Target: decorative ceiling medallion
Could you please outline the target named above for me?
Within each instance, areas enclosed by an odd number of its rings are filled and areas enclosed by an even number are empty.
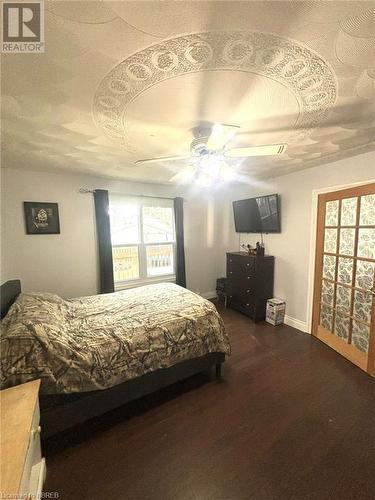
[[[148,88],[164,80],[193,72],[215,70],[228,70],[254,73],[277,81],[293,92],[299,104],[300,112],[295,128],[299,131],[298,136],[314,129],[325,116],[335,102],[337,94],[337,85],[335,75],[329,64],[316,53],[300,42],[268,33],[235,31],[231,32],[207,32],[185,35],[163,41],[133,54],[114,67],[101,82],[94,97],[93,110],[94,120],[110,137],[126,141],[126,131],[125,115],[127,105]]]
[[[195,41],[190,44],[188,48],[184,51],[184,55],[187,60],[194,65],[195,69],[197,69],[197,65],[202,65],[208,63],[212,60],[213,56],[213,49],[209,43],[205,41]],[[183,73],[187,73],[184,70]]]
[[[253,54],[253,45],[252,41],[248,40],[244,40],[235,40],[229,43],[224,47],[223,54],[224,59],[231,64],[235,61],[242,62],[246,59],[250,59]]]
[[[172,70],[178,66],[178,59],[177,55],[172,52],[168,50],[163,51],[155,52],[151,58],[152,63],[155,68],[164,72]]]

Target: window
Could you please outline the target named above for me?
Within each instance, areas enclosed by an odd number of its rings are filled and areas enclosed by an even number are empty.
[[[146,280],[171,279],[175,276],[175,234],[173,206],[172,200],[112,196],[110,200],[110,214],[114,275],[115,286],[120,287],[136,280],[142,281]]]

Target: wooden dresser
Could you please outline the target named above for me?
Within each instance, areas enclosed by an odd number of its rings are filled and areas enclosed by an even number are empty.
[[[45,477],[45,461],[41,455],[40,433],[41,429],[39,423],[39,405],[38,396],[40,384],[40,379],[4,390],[0,392],[1,410],[1,471],[0,498],[21,498],[26,500],[40,498]]]
[[[228,300],[227,305],[251,317],[256,321],[264,319],[266,310],[266,303],[267,299],[273,297],[274,269],[274,256],[252,256],[245,252],[231,252],[227,254],[227,290]]]

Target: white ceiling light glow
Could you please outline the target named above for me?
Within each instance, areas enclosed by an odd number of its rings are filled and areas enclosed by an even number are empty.
[[[173,177],[172,177],[171,182],[185,183],[193,182],[202,187],[209,187],[233,181],[236,179],[236,170],[225,162],[223,155],[219,153],[215,154],[207,154],[199,158],[196,165],[187,167]]]
[[[227,182],[235,178],[235,172],[233,168],[226,163],[226,158],[244,158],[262,156],[277,156],[283,154],[286,148],[286,144],[272,144],[259,146],[231,147],[230,142],[234,140],[236,135],[240,130],[240,126],[218,123],[214,123],[207,137],[207,131],[198,130],[195,137],[190,145],[191,155],[148,158],[136,161],[135,165],[148,164],[181,161],[191,159],[196,167],[189,166],[182,168],[182,171],[173,176],[169,181],[173,182],[177,181],[182,182],[190,181],[194,176],[198,183],[206,186],[215,182]],[[186,171],[186,176],[182,173]]]

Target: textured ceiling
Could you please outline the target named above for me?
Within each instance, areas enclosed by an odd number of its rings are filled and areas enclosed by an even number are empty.
[[[112,177],[151,182],[165,182],[190,162],[171,162],[163,164],[135,165],[135,161],[146,157],[189,154],[192,139],[200,134],[205,135],[214,122],[232,123],[242,127],[230,145],[237,147],[277,143],[289,144],[283,156],[229,160],[242,178],[263,178],[289,173],[375,149],[375,11],[373,2],[320,1],[266,2],[179,2],[45,1],[46,50],[44,54],[2,54],[2,167],[55,171],[61,169]]]

